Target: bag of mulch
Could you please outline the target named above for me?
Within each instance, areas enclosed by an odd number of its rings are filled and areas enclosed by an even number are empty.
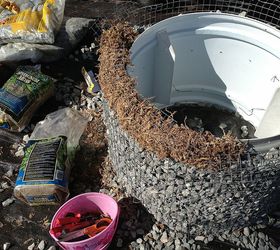
[[[41,73],[36,67],[26,66],[22,66],[17,69],[15,73],[4,85],[0,90],[0,128],[8,129],[12,131],[16,131],[20,132],[27,126],[37,108],[47,100],[53,94],[54,90],[54,79],[48,76]]]
[[[63,19],[65,0],[0,0],[0,43],[4,44],[7,43],[19,42],[36,43],[45,43],[52,44],[55,40],[55,34],[59,29]]]
[[[29,141],[24,150],[24,157],[20,167],[14,191],[15,197],[30,205],[62,204],[69,197],[68,182],[71,166],[78,147],[80,138],[87,124],[88,119],[83,116],[77,111],[70,108],[65,108],[50,114],[42,121],[37,124],[31,136]]]

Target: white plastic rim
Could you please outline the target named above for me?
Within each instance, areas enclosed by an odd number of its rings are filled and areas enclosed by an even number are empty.
[[[158,108],[161,108],[179,103],[204,103],[216,105],[238,113],[257,128],[260,124],[269,105],[280,84],[280,31],[259,21],[239,16],[220,13],[192,13],[173,17],[162,21],[145,30],[135,41],[131,49],[131,58],[133,66],[128,69],[129,73],[137,79],[137,90],[142,96],[153,99]],[[280,135],[280,124],[275,124],[275,129],[269,132],[269,137]]]

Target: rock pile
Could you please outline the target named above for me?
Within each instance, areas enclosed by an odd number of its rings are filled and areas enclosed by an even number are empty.
[[[57,83],[56,99],[58,102],[62,102],[64,105],[63,107],[68,106],[66,107],[71,107],[77,110],[81,110],[88,109],[98,112],[101,111],[101,92],[99,92],[95,95],[94,96],[87,94],[85,90],[81,87],[73,80],[69,78],[65,77]]]

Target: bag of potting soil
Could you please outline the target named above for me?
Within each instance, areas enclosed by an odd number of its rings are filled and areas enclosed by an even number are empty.
[[[77,111],[69,108],[65,108],[47,115],[45,119],[37,124],[31,136],[29,141],[24,150],[24,157],[20,167],[14,191],[14,196],[30,205],[57,204],[63,203],[69,195],[68,186],[68,182],[71,166],[77,149],[79,145],[79,140],[87,124],[88,120]]]
[[[17,178],[16,185],[14,192],[15,196],[26,203],[33,205],[50,204],[55,204],[63,201],[69,196],[68,187],[68,174],[69,168],[67,160],[67,137],[57,137],[48,139],[36,140],[30,140],[26,146],[23,160],[20,166],[19,173]]]
[[[53,94],[54,88],[54,79],[48,76],[43,74],[35,68],[30,66],[24,66],[18,68],[14,75],[8,80],[0,90],[0,127],[8,129],[12,131],[20,131],[24,129],[28,124],[33,115],[37,108],[47,100]]]
[[[65,0],[0,0],[0,44],[17,42],[38,43],[46,43],[50,44],[54,43],[55,38],[55,34],[59,29],[63,19]]]

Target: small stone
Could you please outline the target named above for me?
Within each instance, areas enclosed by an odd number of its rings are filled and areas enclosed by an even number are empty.
[[[268,235],[265,235],[265,241],[267,241],[268,243],[269,239]]]
[[[6,182],[2,182],[1,185],[2,189],[8,189],[10,187],[8,183]]]
[[[245,245],[246,247],[248,243],[248,240],[246,236],[243,236],[243,242]]]
[[[139,238],[135,241],[139,244],[140,244],[144,241],[140,238]]]
[[[258,249],[264,249],[265,245],[265,243],[263,239],[260,239],[258,243]]]
[[[222,241],[223,243],[224,241],[224,239],[220,236],[218,236],[218,240]]]
[[[45,241],[43,240],[39,243],[38,248],[40,250],[44,250],[45,248]]]
[[[226,128],[227,126],[225,123],[221,123],[219,126],[219,128],[223,129],[222,130]]]
[[[234,196],[237,198],[240,198],[241,195],[240,192],[236,192]]]
[[[26,144],[29,140],[29,135],[27,134],[23,136],[23,140]]]
[[[181,246],[181,241],[179,239],[175,239],[175,246]]]
[[[169,241],[165,244],[165,247],[171,247],[171,245],[173,250],[174,248],[173,243],[175,243],[171,240]]]
[[[166,231],[164,231],[160,239],[160,241],[164,244],[168,242],[168,237]]]
[[[56,250],[56,247],[55,246],[51,246],[47,249],[50,250]]]
[[[10,248],[11,244],[12,243],[7,242],[3,244],[3,250],[6,250]]]
[[[243,137],[243,138],[247,136],[248,136],[249,132],[248,131],[248,127],[246,126],[242,126],[241,129],[242,132],[241,137]]]
[[[17,152],[15,154],[16,157],[20,157],[24,156],[24,150],[21,148],[19,148]]]
[[[248,227],[245,227],[243,230],[244,235],[248,237],[250,235],[250,231]]]
[[[265,234],[263,232],[259,232],[258,235],[259,238],[265,240]]]
[[[194,244],[195,241],[192,239],[187,242],[191,245]]]
[[[195,236],[195,241],[204,241],[205,239],[205,237],[203,236],[197,236],[196,238]]]
[[[181,246],[176,245],[175,248],[175,250],[183,250],[186,249]]]
[[[121,248],[123,244],[123,240],[120,238],[118,238],[117,243],[117,247],[120,248]]]
[[[191,245],[189,243],[185,243],[187,244],[184,244],[184,247],[189,250],[191,249]]]
[[[209,235],[208,238],[208,242],[212,242],[214,240],[214,236],[213,235]]]
[[[145,246],[142,244],[140,244],[139,247],[140,250],[145,250]]]
[[[146,243],[150,238],[149,235],[145,235],[143,239]]]
[[[237,237],[237,239],[240,235],[240,231],[239,230],[235,230],[234,232],[233,230],[233,235]]]
[[[152,228],[154,230],[152,231],[159,232],[159,229],[155,223]]]
[[[32,244],[28,246],[28,250],[33,250],[35,247],[35,243],[32,243]]]
[[[158,234],[154,231],[152,231],[152,236],[154,240],[158,240],[159,238],[159,234]]]
[[[11,169],[5,173],[5,176],[9,177],[9,178],[13,176],[13,170]]]
[[[4,207],[8,206],[14,202],[14,198],[8,198],[8,199],[2,202],[2,206]]]

